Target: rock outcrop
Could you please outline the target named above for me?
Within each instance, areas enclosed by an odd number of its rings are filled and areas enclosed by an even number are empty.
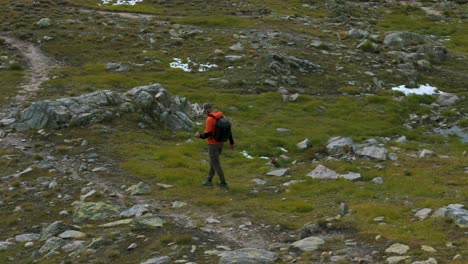
[[[102,90],[79,96],[54,100],[47,100],[31,103],[33,104],[20,112],[11,126],[20,131],[31,129],[58,129],[68,127],[81,127],[118,118],[126,113],[137,112],[142,116],[143,124],[153,127],[165,126],[172,131],[185,130],[191,130],[194,124],[192,118],[198,114],[192,108],[196,109],[197,105],[192,106],[186,98],[180,98],[172,95],[159,84],[152,84],[152,85],[136,87],[125,93],[121,94],[107,90]]]

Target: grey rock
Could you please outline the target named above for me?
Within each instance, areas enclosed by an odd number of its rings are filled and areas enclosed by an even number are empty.
[[[433,151],[425,149],[421,150],[418,154],[418,158],[421,158],[432,157],[436,155],[437,154]]]
[[[50,237],[55,236],[65,231],[66,230],[70,229],[70,227],[62,222],[63,221],[57,221],[53,223],[52,223],[42,230],[40,237],[40,240],[45,240],[49,238]]]
[[[438,264],[438,262],[434,257],[433,259],[432,257],[424,261],[417,261],[411,263],[413,264]]]
[[[410,247],[404,244],[396,243],[394,244],[393,244],[384,251],[387,253],[392,253],[402,255],[408,252],[409,248]]]
[[[393,257],[389,257],[386,259],[386,263],[390,264],[407,263],[405,262],[412,257],[409,256],[391,256]]]
[[[44,254],[54,251],[62,247],[65,243],[66,242],[62,239],[57,237],[51,237],[47,239],[43,246],[39,249],[39,253]]]
[[[172,204],[172,208],[181,208],[187,206],[187,203],[178,201],[174,201]]]
[[[464,209],[464,205],[460,204],[450,204],[450,205],[440,208],[431,216],[434,217],[448,217],[454,220],[454,221],[459,227],[463,228],[467,228],[468,226],[468,210]]]
[[[10,125],[18,130],[37,129],[45,128],[54,129],[58,129],[68,127],[78,127],[113,119],[121,117],[124,112],[132,112],[138,109],[141,113],[144,121],[153,127],[164,125],[171,130],[191,130],[194,124],[191,118],[198,116],[192,112],[191,105],[186,98],[173,97],[159,84],[152,84],[152,85],[136,87],[123,94],[105,90],[79,96],[54,100],[46,100],[32,103],[29,107],[19,112],[15,122]]]
[[[320,226],[312,222],[308,222],[310,223],[307,223],[299,230],[298,235],[299,239],[303,239],[311,236],[317,233],[321,232],[322,228],[321,230]]]
[[[11,242],[4,241],[0,241],[0,250],[6,250],[11,247],[15,245],[15,243]]]
[[[135,218],[133,221],[133,226],[134,224],[135,228],[149,229],[154,229],[162,227],[165,223],[165,220],[162,219],[158,217],[142,217],[140,218]]]
[[[364,30],[358,29],[352,29],[348,31],[348,35],[353,38],[359,39],[366,38],[369,36],[369,32]]]
[[[61,249],[66,252],[75,252],[85,248],[85,243],[87,242],[80,240],[76,240],[74,241],[64,245]]]
[[[268,69],[272,75],[277,77],[283,82],[287,84],[295,84],[295,81],[291,80],[290,76],[293,76],[293,72],[306,73],[314,72],[320,70],[321,66],[308,61],[309,60],[301,59],[296,57],[278,53],[269,53],[266,58]]]
[[[309,139],[307,138],[302,141],[296,144],[297,148],[303,150],[301,149],[305,149],[309,147],[310,143]]]
[[[418,219],[423,220],[427,218],[432,211],[432,209],[428,208],[422,208],[424,209],[419,210],[415,213],[415,217],[420,218]]]
[[[109,239],[104,237],[100,237],[93,239],[87,247],[88,248],[97,250],[98,249],[104,246],[108,245],[112,245],[113,241]]]
[[[63,239],[78,239],[86,237],[86,234],[82,232],[74,230],[68,230],[58,235],[58,236]]]
[[[294,248],[300,249],[302,251],[306,251],[306,252],[310,251],[314,251],[318,249],[319,247],[325,243],[325,242],[322,238],[313,236],[311,236],[295,242],[290,245]]]
[[[380,160],[382,161],[387,159],[387,151],[384,147],[372,146],[366,146],[356,150],[356,154],[362,157],[365,157],[376,160]]]
[[[32,233],[28,234],[23,234],[15,236],[15,241],[20,242],[26,242],[39,240],[40,236],[40,234],[37,234]]]
[[[238,61],[242,59],[243,59],[244,56],[238,55],[226,55],[225,58],[226,61],[229,62],[233,62]]]
[[[40,20],[35,23],[37,27],[42,28],[46,28],[50,26],[51,24],[51,19],[49,18],[41,18]]]
[[[345,174],[341,174],[337,177],[341,178],[345,178],[343,179],[354,181],[358,181],[362,179],[362,176],[359,174],[361,173],[349,172]]]
[[[115,63],[111,62],[106,64],[106,69],[110,71],[119,72],[128,72],[129,70],[129,69],[128,65],[123,64],[119,63]]]
[[[242,51],[244,50],[244,46],[240,43],[237,43],[229,47],[230,50],[235,51]]]
[[[104,224],[98,226],[100,227],[113,227],[123,225],[127,225],[133,222],[133,219],[129,218],[130,219],[125,219],[119,220],[112,222],[111,222]]]
[[[372,183],[373,182],[376,184],[382,184],[384,183],[384,179],[382,177],[378,176],[379,177],[374,177],[376,178],[372,179]]]
[[[278,257],[276,253],[268,251],[263,249],[249,248],[243,248],[238,250],[223,252],[220,261],[219,259],[219,264],[233,264],[237,263],[250,264],[265,264],[274,263]]]
[[[261,179],[255,178],[256,179],[252,179],[252,182],[256,183],[258,185],[264,185],[268,182],[266,181]]]
[[[335,154],[345,152],[342,150],[346,147],[350,149],[351,151],[354,146],[354,143],[352,139],[348,137],[334,137],[329,139],[326,147],[327,149],[330,153]]]
[[[138,204],[131,207],[131,208],[124,211],[119,215],[122,217],[130,217],[134,216],[138,217],[149,211],[149,205],[147,204]]]
[[[313,171],[309,172],[306,176],[313,178],[320,179],[337,179],[338,177],[338,176],[337,172],[330,169],[322,165],[318,165]]]
[[[142,182],[139,182],[138,184],[130,186],[130,187],[125,191],[131,195],[140,195],[149,194],[151,191],[150,187],[146,184]]]
[[[439,94],[438,94],[436,103],[442,106],[450,106],[456,104],[460,99],[457,95],[450,93],[441,93]]]
[[[158,257],[150,259],[147,260],[140,263],[141,264],[169,264],[171,262],[171,258],[167,256],[161,256],[163,257]]]
[[[388,34],[385,38],[383,42],[387,47],[396,48],[400,49],[409,47],[422,44],[426,42],[427,38],[425,36],[410,32],[396,32]]]
[[[279,170],[274,170],[267,173],[266,175],[271,176],[277,176],[281,177],[285,175],[288,170],[289,169],[277,169]]]
[[[73,215],[73,222],[78,223],[88,220],[102,220],[110,218],[119,217],[121,212],[121,208],[119,206],[107,204],[102,202],[92,203],[94,202],[81,202],[75,201],[73,204],[75,207]]]

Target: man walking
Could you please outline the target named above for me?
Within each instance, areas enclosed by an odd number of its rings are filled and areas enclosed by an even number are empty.
[[[208,148],[209,152],[210,164],[210,170],[206,181],[201,184],[207,186],[213,186],[212,180],[216,172],[220,180],[220,187],[223,188],[228,189],[228,185],[225,179],[223,170],[222,170],[220,162],[220,157],[223,148],[224,142],[216,141],[214,137],[215,133],[216,123],[219,118],[223,117],[223,112],[214,112],[212,104],[206,102],[203,106],[204,111],[207,116],[205,130],[203,134],[196,132],[194,136],[203,139],[207,139]],[[229,135],[230,148],[233,149],[234,147],[234,142],[232,134]]]

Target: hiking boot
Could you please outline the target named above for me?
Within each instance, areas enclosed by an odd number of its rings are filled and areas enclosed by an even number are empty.
[[[229,189],[229,187],[227,183],[222,183],[218,186],[221,188],[225,189]]]
[[[210,181],[206,181],[201,183],[203,184],[201,185],[206,186],[213,186],[213,183]]]

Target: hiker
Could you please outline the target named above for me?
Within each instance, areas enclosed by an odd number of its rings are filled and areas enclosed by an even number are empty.
[[[220,180],[220,187],[223,188],[228,189],[228,185],[225,179],[223,170],[222,170],[220,162],[220,155],[222,151],[224,143],[223,141],[216,141],[215,136],[216,125],[218,120],[223,117],[223,113],[214,111],[212,104],[208,103],[203,104],[203,109],[207,116],[205,130],[203,134],[196,132],[194,136],[203,139],[207,139],[210,161],[210,170],[207,179],[201,185],[208,186],[213,186],[212,180],[216,172]],[[227,141],[227,137],[229,140],[231,149],[234,149],[234,142],[233,137],[230,131],[230,122],[228,132],[225,132],[224,139],[219,139],[222,140]],[[220,136],[219,130],[217,136]]]

